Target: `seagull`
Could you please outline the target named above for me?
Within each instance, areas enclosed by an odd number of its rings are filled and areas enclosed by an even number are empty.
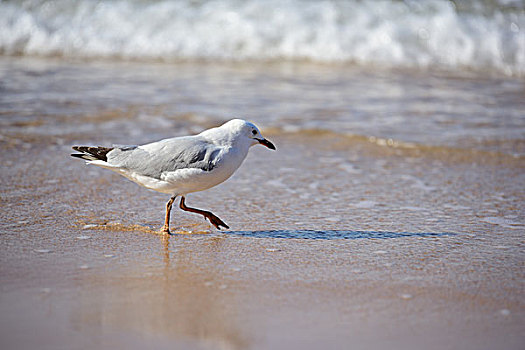
[[[171,195],[166,205],[165,221],[160,233],[170,234],[169,226],[171,207],[177,196],[181,197],[179,206],[182,210],[203,215],[219,230],[223,227],[229,229],[228,225],[211,212],[186,206],[185,197],[190,193],[206,190],[227,180],[240,166],[246,157],[250,147],[257,144],[263,145],[272,150],[276,149],[273,143],[263,137],[256,125],[241,119],[233,119],[220,126],[206,130],[197,135],[177,137],[137,146],[111,147],[72,146],[73,150],[80,152],[70,155],[84,160],[89,164],[112,170],[143,187]]]

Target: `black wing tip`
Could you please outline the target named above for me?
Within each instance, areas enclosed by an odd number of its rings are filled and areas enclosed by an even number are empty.
[[[98,146],[100,147],[82,146],[72,146],[72,149],[79,152],[82,152],[82,154],[71,154],[71,156],[81,158],[87,160],[100,160],[107,161],[107,154],[114,149],[109,147],[104,147]]]

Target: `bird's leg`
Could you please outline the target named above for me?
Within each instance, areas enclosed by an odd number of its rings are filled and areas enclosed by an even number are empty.
[[[165,221],[164,225],[161,230],[162,233],[167,234],[171,234],[169,230],[170,213],[171,211],[172,205],[174,201],[176,198],[176,196],[172,196],[168,202],[167,201],[166,208]]]
[[[185,204],[185,198],[183,195],[181,198],[180,204],[180,208],[183,210],[203,215],[206,218],[218,229],[220,230],[220,226],[224,226],[227,230],[230,227],[226,224],[219,218],[212,213],[211,212],[198,209],[194,208],[187,207]]]

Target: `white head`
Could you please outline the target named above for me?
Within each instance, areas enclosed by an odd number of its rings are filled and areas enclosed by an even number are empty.
[[[275,150],[275,146],[269,141],[262,136],[258,128],[254,124],[241,119],[232,119],[218,128],[223,130],[230,134],[232,139],[238,142],[247,143],[251,146],[258,144],[264,145],[270,149]]]

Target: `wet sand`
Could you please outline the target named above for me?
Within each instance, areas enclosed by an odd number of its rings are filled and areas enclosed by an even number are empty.
[[[188,205],[213,211],[232,228],[222,233],[211,229],[201,217],[175,210],[171,222],[182,233],[167,238],[152,232],[161,227],[166,196],[145,190],[107,170],[89,167],[69,156],[70,144],[143,142],[182,134],[210,126],[214,120],[174,113],[163,119],[171,124],[163,125],[147,107],[113,108],[104,97],[97,101],[105,106],[76,117],[68,113],[84,106],[48,93],[30,96],[25,103],[2,100],[1,177],[2,190],[0,276],[0,338],[3,349],[89,349],[93,348],[270,349],[364,348],[373,349],[521,349],[525,343],[525,299],[523,182],[525,163],[519,153],[523,143],[506,141],[500,151],[481,147],[465,148],[442,145],[418,145],[314,130],[306,132],[268,127],[262,132],[277,145],[277,153],[254,147],[243,166],[229,181],[213,189],[188,196]],[[44,114],[30,101],[44,101]],[[104,81],[107,71],[101,70],[97,79]],[[59,64],[55,72],[71,69]]]

